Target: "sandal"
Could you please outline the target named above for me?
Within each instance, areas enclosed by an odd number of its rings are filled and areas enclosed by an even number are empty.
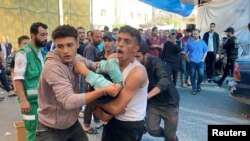
[[[11,91],[8,93],[8,97],[18,96],[12,91]]]
[[[97,129],[91,128],[87,130],[84,130],[85,133],[90,134],[98,134],[98,131],[96,130]]]
[[[18,96],[16,94],[8,94],[8,97]]]

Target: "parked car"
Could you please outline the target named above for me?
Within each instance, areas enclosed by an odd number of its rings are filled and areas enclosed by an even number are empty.
[[[234,70],[234,79],[229,81],[228,83],[229,87],[229,95],[236,100],[243,103],[248,104],[250,105],[250,55],[246,55],[248,56],[243,56],[238,58],[235,63]]]

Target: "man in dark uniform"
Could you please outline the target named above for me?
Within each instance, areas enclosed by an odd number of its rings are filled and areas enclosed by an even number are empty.
[[[223,50],[224,48],[227,56],[227,61],[226,66],[224,70],[224,71],[222,78],[218,81],[216,81],[214,82],[218,84],[218,86],[221,86],[226,77],[231,73],[232,76],[233,73],[235,60],[237,59],[238,55],[238,48],[237,43],[238,45],[238,40],[234,35],[234,28],[230,27],[228,27],[225,31],[227,35],[228,39],[225,42],[223,46]]]

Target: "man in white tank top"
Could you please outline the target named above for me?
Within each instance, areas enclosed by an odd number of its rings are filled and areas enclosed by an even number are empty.
[[[140,141],[144,130],[144,119],[146,114],[147,98],[147,94],[148,80],[147,73],[145,67],[135,60],[134,56],[139,48],[141,38],[138,30],[130,26],[122,26],[118,34],[117,45],[117,58],[119,62],[120,69],[122,73],[123,79],[123,87],[116,99],[108,103],[95,108],[96,114],[104,121],[109,121],[104,127],[102,137],[102,141]]]

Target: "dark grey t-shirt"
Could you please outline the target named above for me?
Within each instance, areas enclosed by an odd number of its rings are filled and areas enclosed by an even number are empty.
[[[95,45],[91,43],[89,43],[86,47],[84,51],[84,52],[83,56],[88,59],[92,61],[96,61],[97,59],[97,54],[99,53],[98,48],[97,46],[93,46]]]

